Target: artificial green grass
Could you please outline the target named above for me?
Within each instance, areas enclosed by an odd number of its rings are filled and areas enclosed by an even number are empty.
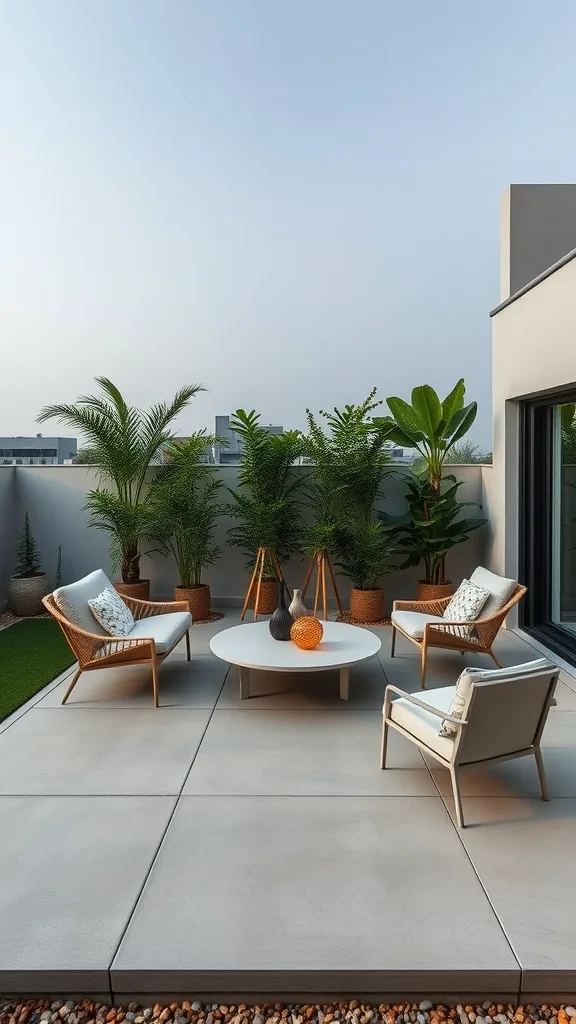
[[[72,664],[75,659],[56,621],[52,619],[26,619],[0,631],[0,722],[16,710]]]

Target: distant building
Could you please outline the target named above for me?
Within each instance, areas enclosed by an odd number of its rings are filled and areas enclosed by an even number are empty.
[[[227,441],[227,444],[216,443],[214,447],[214,459],[217,464],[226,465],[237,465],[241,462],[242,454],[242,442],[240,438],[230,427],[230,416],[215,416],[215,435],[223,440]],[[283,434],[283,426],[275,425],[261,425],[264,430],[272,434]]]
[[[394,446],[389,452],[392,461],[399,465],[409,465],[413,463],[419,454],[412,449],[404,450],[403,448]]]
[[[60,465],[68,463],[77,455],[77,438],[45,437],[40,433],[33,437],[0,437],[0,465]]]

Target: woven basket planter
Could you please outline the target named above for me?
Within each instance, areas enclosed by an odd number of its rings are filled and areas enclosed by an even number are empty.
[[[350,593],[350,614],[352,619],[358,622],[367,623],[380,621],[384,618],[385,612],[385,598],[383,589],[369,590],[359,590],[353,587]]]
[[[150,579],[145,579],[136,583],[128,584],[120,582],[114,583],[115,590],[121,595],[139,600],[148,601],[150,598]]]
[[[209,618],[211,600],[210,589],[208,585],[202,585],[192,588],[186,588],[179,586],[175,587],[174,597],[176,601],[186,601],[188,605],[193,621],[200,621]]]
[[[426,601],[439,600],[451,596],[454,592],[454,587],[451,582],[441,585],[437,585],[429,584],[424,581],[419,581],[417,585],[417,601]]]
[[[13,576],[8,581],[8,604],[11,611],[16,615],[24,617],[38,616],[45,611],[41,600],[50,590],[50,582],[46,573],[41,573],[25,578]]]
[[[260,587],[259,606],[257,610],[258,614],[271,614],[276,610],[278,594],[278,585],[277,581],[271,581],[263,580]],[[256,584],[253,589],[253,593],[250,600],[249,607],[254,607],[256,599]]]

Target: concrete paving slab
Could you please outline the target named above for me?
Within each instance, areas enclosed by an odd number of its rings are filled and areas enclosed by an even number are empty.
[[[7,993],[82,992],[104,993],[110,991],[108,970],[172,812],[176,799],[169,797],[0,797],[0,921],[0,991]]]
[[[0,793],[11,795],[174,795],[179,793],[200,742],[210,715],[209,710],[133,709],[32,709],[0,735]]]
[[[576,993],[576,888],[571,881],[574,870],[574,850],[576,846],[576,799],[553,800],[549,804],[537,799],[464,798],[464,812],[468,827],[460,831],[462,842],[487,892],[522,970],[522,993],[530,994]],[[447,805],[454,818],[453,802],[448,798]]]
[[[441,803],[437,798],[372,798],[182,797],[140,900],[112,966],[112,985],[115,992],[222,991],[414,991],[426,981],[429,993],[465,990],[489,993],[515,990],[519,981],[519,968],[489,903]]]
[[[381,713],[368,711],[263,711],[247,712],[216,710],[184,788],[185,794],[244,795],[271,794],[298,795],[406,795],[435,796],[436,791],[419,751],[396,735],[390,738],[390,768],[382,772],[379,762]]]
[[[178,707],[213,708],[222,688],[228,669],[227,664],[218,661],[207,651],[200,654],[196,652],[189,663],[185,657],[171,655],[161,665],[159,671],[159,700],[161,709]],[[153,709],[152,676],[148,665],[97,670],[83,674],[68,699],[65,710],[73,708],[138,708]],[[65,680],[40,700],[38,707],[60,707],[69,682]]]

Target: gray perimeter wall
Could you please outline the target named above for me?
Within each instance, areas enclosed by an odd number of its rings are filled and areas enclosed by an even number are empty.
[[[98,483],[94,468],[82,466],[15,467],[15,510],[19,522],[26,507],[48,574],[54,573],[58,543],[63,545],[63,581],[70,582],[101,566],[110,573],[107,535],[88,526],[88,516],[82,509],[87,491]],[[207,572],[205,581],[210,583],[214,605],[241,604],[248,582],[242,553],[226,544],[226,532],[233,521],[224,517],[218,526],[217,541],[225,546],[222,556]],[[457,582],[471,573],[476,566],[485,562],[489,548],[489,533],[486,525],[471,536],[469,542],[452,552],[448,560],[449,575]],[[141,576],[151,578],[152,597],[163,599],[172,597],[177,580],[173,562],[156,554],[142,559]],[[465,482],[460,494],[463,500],[483,501],[483,479],[489,478],[490,467],[454,467],[457,476]],[[383,583],[390,603],[394,598],[412,597],[421,571],[415,569],[390,575]],[[393,514],[404,511],[405,476],[407,471],[401,469],[398,476],[385,480],[385,497],[380,507]],[[301,586],[306,570],[306,562],[298,556],[285,568],[288,586]],[[227,488],[235,486],[237,479],[236,467],[221,467],[219,471]],[[346,597],[349,591],[348,581],[339,577],[342,595]],[[485,516],[484,510],[471,508],[468,514]]]
[[[0,612],[4,609],[6,600],[8,579],[13,570],[15,539],[15,512],[16,508],[15,493],[15,466],[0,466]]]

